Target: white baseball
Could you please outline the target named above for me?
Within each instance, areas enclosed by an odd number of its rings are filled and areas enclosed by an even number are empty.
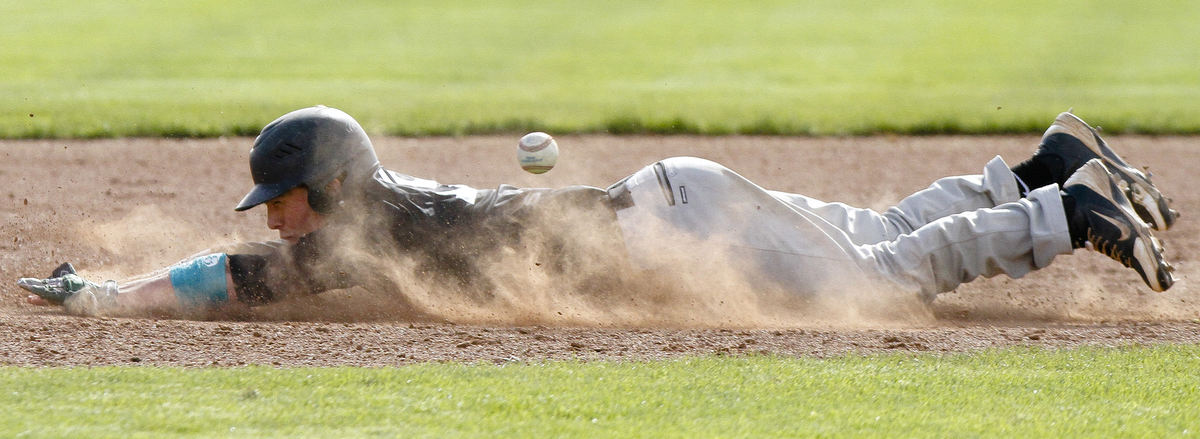
[[[556,163],[558,156],[558,147],[552,136],[543,132],[532,132],[521,137],[518,146],[517,156],[520,166],[526,171],[535,174],[540,174],[551,170]]]

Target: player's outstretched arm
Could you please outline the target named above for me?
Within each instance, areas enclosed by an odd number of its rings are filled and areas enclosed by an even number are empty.
[[[195,257],[163,270],[118,285],[116,281],[93,282],[78,275],[70,264],[64,264],[54,271],[49,278],[23,278],[18,281],[18,285],[30,292],[26,302],[36,305],[62,305],[70,313],[84,315],[136,314],[166,312],[186,312],[219,308],[238,303],[225,253],[210,253]]]

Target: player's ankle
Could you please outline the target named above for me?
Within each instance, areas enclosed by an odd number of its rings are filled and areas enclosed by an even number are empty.
[[[1078,211],[1074,197],[1070,195],[1067,191],[1061,191],[1062,202],[1067,222],[1070,239],[1072,244],[1072,248],[1081,248],[1085,247],[1087,240],[1088,223],[1086,213]]]
[[[1070,175],[1064,175],[1065,171],[1062,158],[1050,153],[1039,153],[1011,168],[1014,175],[1019,181],[1018,185],[1023,184],[1030,190],[1057,183],[1061,186]],[[1022,188],[1022,198],[1026,195],[1025,188]]]

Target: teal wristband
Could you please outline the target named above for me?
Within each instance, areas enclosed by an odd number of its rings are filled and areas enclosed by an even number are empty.
[[[180,304],[185,308],[213,307],[228,302],[228,293],[226,279],[228,263],[227,255],[223,253],[216,253],[203,256],[184,262],[172,267],[169,271],[170,280]]]

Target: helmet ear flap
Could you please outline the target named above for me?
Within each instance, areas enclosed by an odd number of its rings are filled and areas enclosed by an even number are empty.
[[[313,210],[321,214],[328,214],[332,213],[338,203],[340,196],[341,183],[346,179],[346,172],[342,171],[329,182],[324,185],[312,184],[314,185],[305,185],[308,190],[308,195],[307,199],[308,203]]]
[[[324,215],[332,212],[336,202],[324,189],[315,189],[309,188],[307,201],[312,209],[317,212]]]

